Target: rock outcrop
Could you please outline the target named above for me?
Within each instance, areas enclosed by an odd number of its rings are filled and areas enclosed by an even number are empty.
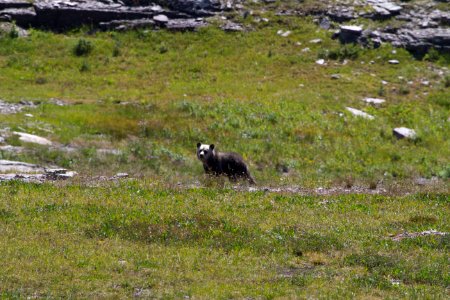
[[[34,26],[59,31],[78,27],[82,25],[88,25],[105,29],[130,29],[156,26],[169,28],[175,30],[192,30],[204,26],[204,22],[195,19],[200,17],[211,16],[225,7],[219,0],[179,0],[157,1],[129,0],[129,1],[99,0],[90,1],[84,0],[68,0],[64,1],[44,0],[37,0],[33,2],[20,0],[0,0],[0,20],[7,21],[13,21],[18,25],[23,27]],[[163,4],[165,8],[154,2]]]

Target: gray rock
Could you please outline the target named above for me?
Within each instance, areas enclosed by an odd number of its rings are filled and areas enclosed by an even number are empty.
[[[374,118],[375,117],[371,115],[364,112],[360,110],[349,107],[346,107],[346,110],[353,114],[355,116],[361,117],[366,119],[373,120]]]
[[[332,74],[330,77],[333,79],[339,79],[342,77],[338,74]]]
[[[32,25],[34,22],[36,18],[36,13],[33,7],[25,8],[11,8],[0,10],[0,19],[9,20],[13,20],[17,25],[26,27]]]
[[[52,142],[49,140],[45,138],[30,134],[21,132],[13,132],[14,135],[18,135],[20,141],[28,143],[33,143],[43,145],[52,145]]]
[[[37,1],[33,4],[36,11],[36,17],[34,21],[34,25],[44,27],[56,29],[65,29],[77,27],[86,24],[97,25],[102,22],[109,22],[115,20],[127,20],[152,18],[154,14],[150,7],[129,7],[118,4],[106,4],[97,1],[77,2],[69,2]]]
[[[25,0],[0,0],[0,11],[1,9],[14,8],[20,8],[31,7],[32,5],[33,4],[29,1]]]
[[[3,146],[0,146],[0,151],[3,151],[13,153],[20,153],[24,152],[24,148],[22,147],[16,146],[7,145]]]
[[[69,171],[66,169],[61,168],[58,168],[54,169],[45,169],[45,179],[50,180],[65,180],[71,178],[73,178],[77,173],[73,171]]]
[[[100,29],[105,30],[113,30],[122,31],[136,29],[152,27],[154,27],[155,23],[152,19],[138,19],[136,20],[115,20],[108,22],[103,22],[99,23],[99,25]]]
[[[34,164],[25,163],[25,162],[14,161],[4,160],[0,160],[0,172],[3,173],[10,173],[14,172],[25,173],[36,173],[43,172],[44,168]]]
[[[231,32],[236,31],[234,32],[242,31],[245,29],[239,24],[229,21],[228,21],[220,27],[222,30]]]
[[[153,20],[159,23],[165,23],[169,22],[169,18],[166,15],[160,14],[155,16],[154,15]]]
[[[210,15],[214,11],[219,11],[221,7],[221,4],[219,0],[166,0],[166,1],[170,8],[174,10],[188,13],[192,15],[199,16]]]
[[[323,17],[320,21],[319,25],[321,29],[327,30],[331,28],[331,23],[328,17]]]
[[[412,129],[411,129],[404,127],[400,127],[398,128],[394,128],[393,131],[394,136],[395,136],[399,139],[407,138],[408,139],[415,139],[417,135],[415,131]]]
[[[375,106],[383,105],[381,104],[385,103],[385,100],[384,99],[374,98],[367,97],[363,99],[363,101],[369,104],[371,104]]]
[[[354,11],[353,7],[342,7],[338,6],[332,8],[326,12],[326,15],[332,20],[336,22],[343,22],[351,20],[356,18],[356,15]]]
[[[341,43],[356,43],[361,35],[363,31],[362,26],[349,25],[345,25],[340,27],[340,31],[338,35],[339,39]]]
[[[288,37],[291,33],[291,31],[287,30],[286,31],[282,30],[278,30],[277,33],[278,35],[284,37]]]
[[[45,181],[45,175],[43,174],[0,174],[0,181],[6,181],[19,180],[25,182],[41,183]]]
[[[11,103],[3,101],[0,98],[0,114],[12,114],[20,112],[23,108],[28,107],[33,108],[36,106],[32,103],[27,103],[23,102],[15,103]]]
[[[326,63],[324,59],[318,59],[317,61],[316,59],[316,64],[321,65],[325,65]]]
[[[173,19],[175,20],[171,20],[166,24],[166,28],[170,30],[181,31],[189,31],[196,30],[199,28],[205,27],[208,25],[205,21],[201,20],[193,19]],[[242,30],[242,27],[240,27],[239,30]]]
[[[389,60],[389,62],[388,60],[389,64],[399,64],[399,61],[397,60]]]
[[[129,176],[129,174],[127,173],[118,173],[113,177],[120,178],[128,178]]]
[[[316,44],[322,43],[322,39],[318,38],[316,39],[310,40],[309,43]]]
[[[122,153],[122,151],[118,149],[98,149],[95,151],[99,154],[110,155],[121,155]]]

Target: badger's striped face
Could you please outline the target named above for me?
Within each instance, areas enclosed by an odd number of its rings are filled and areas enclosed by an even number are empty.
[[[199,160],[204,161],[208,160],[213,154],[214,149],[214,145],[213,144],[211,145],[198,143],[197,146],[197,156]]]

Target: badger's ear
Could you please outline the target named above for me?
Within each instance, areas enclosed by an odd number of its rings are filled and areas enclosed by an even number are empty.
[[[200,141],[198,144],[197,142],[197,147],[198,149],[201,145]]]
[[[210,147],[211,150],[213,150],[215,146],[214,144],[211,144]]]

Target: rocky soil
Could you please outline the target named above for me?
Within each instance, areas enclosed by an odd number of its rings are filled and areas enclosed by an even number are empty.
[[[130,0],[36,0],[32,2],[25,0],[0,0],[0,21],[9,22],[13,21],[18,25],[24,27],[37,27],[60,31],[84,25],[105,30],[124,30],[140,28],[167,28],[173,30],[195,30],[208,24],[211,16],[221,16],[222,29],[232,31],[244,30],[244,27],[230,20],[235,16],[246,16],[278,8],[269,0],[254,0],[251,4],[262,4],[258,10],[248,8],[245,1],[235,0],[170,0],[166,1]],[[445,0],[411,1],[377,0],[345,0],[331,1],[322,1],[317,9],[304,9],[300,0],[297,8],[277,11],[278,15],[304,16],[307,14],[316,16],[318,25],[324,29],[335,31],[335,36],[343,43],[359,43],[365,46],[377,47],[383,43],[388,42],[398,47],[404,47],[418,56],[423,56],[431,48],[450,53],[450,12]],[[357,23],[364,19],[384,21],[393,20],[396,25],[381,25],[376,30],[368,29],[358,25],[346,26],[347,22]],[[344,25],[334,29],[336,23]],[[266,23],[270,20],[262,18]]]

